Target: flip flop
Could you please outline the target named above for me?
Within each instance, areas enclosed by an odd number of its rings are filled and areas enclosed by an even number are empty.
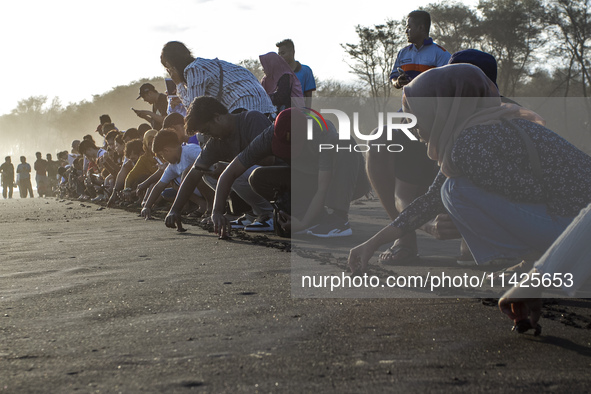
[[[206,212],[200,211],[198,209],[191,212],[187,215],[188,217],[194,219],[198,219],[204,217],[205,213]]]
[[[210,216],[205,216],[200,222],[200,224],[205,226],[212,225],[213,225],[213,221],[212,221]]]
[[[380,257],[378,260],[381,264],[393,266],[400,265],[405,265],[413,262],[419,259],[418,252],[414,249],[404,245],[393,245],[386,250],[389,252],[388,258],[384,258]]]

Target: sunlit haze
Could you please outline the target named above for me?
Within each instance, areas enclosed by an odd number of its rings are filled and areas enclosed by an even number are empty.
[[[179,0],[172,2],[147,0],[86,2],[65,0],[49,1],[3,2],[3,20],[0,26],[4,55],[2,65],[3,93],[0,97],[0,115],[11,112],[20,100],[33,96],[59,97],[63,105],[73,102],[92,99],[92,95],[101,94],[118,85],[126,85],[135,80],[166,75],[159,58],[162,45],[171,40],[183,41],[197,57],[218,58],[232,62],[237,62],[276,50],[275,43],[290,37],[296,45],[296,59],[310,66],[319,79],[331,78],[347,81],[352,80],[341,44],[357,42],[355,26],[359,24],[367,26],[382,23],[388,18],[399,19],[420,5],[426,5],[430,1],[402,2],[367,0],[361,3],[349,1],[316,1],[306,0],[283,3],[269,0],[250,2],[243,0]]]

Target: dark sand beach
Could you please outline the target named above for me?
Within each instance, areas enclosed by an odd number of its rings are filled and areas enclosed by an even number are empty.
[[[364,201],[352,207],[353,239],[318,246],[314,254],[298,252],[298,247],[314,245],[314,241],[303,240],[288,253],[289,245],[279,238],[236,237],[223,242],[199,227],[187,226],[189,231],[182,234],[166,228],[161,219],[145,222],[134,212],[75,201],[37,198],[0,201],[0,338],[0,392],[16,393],[263,392],[576,392],[587,392],[591,384],[591,302],[580,299],[559,299],[544,306],[542,337],[511,333],[512,322],[499,312],[493,300],[453,296],[410,298],[401,292],[387,298],[352,298],[343,292],[327,299],[321,291],[311,294],[314,298],[299,297],[292,282],[292,260],[323,273],[338,275],[346,269],[346,245],[365,240],[387,222],[378,201]],[[397,273],[425,272],[435,265],[458,271],[453,258],[458,250],[459,241],[439,241],[420,235],[422,260],[414,267],[387,267]]]

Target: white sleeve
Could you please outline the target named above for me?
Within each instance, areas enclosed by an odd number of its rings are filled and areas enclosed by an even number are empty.
[[[160,179],[160,182],[168,184],[169,183],[173,180],[179,176],[174,169],[174,167],[169,164],[164,171]]]

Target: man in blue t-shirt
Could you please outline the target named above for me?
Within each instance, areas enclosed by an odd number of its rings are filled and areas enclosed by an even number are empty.
[[[311,108],[311,102],[312,92],[316,90],[316,83],[311,68],[295,60],[295,49],[293,41],[290,39],[286,39],[275,44],[278,49],[278,53],[288,64],[296,75],[301,84],[303,93],[305,100],[306,107]]]

